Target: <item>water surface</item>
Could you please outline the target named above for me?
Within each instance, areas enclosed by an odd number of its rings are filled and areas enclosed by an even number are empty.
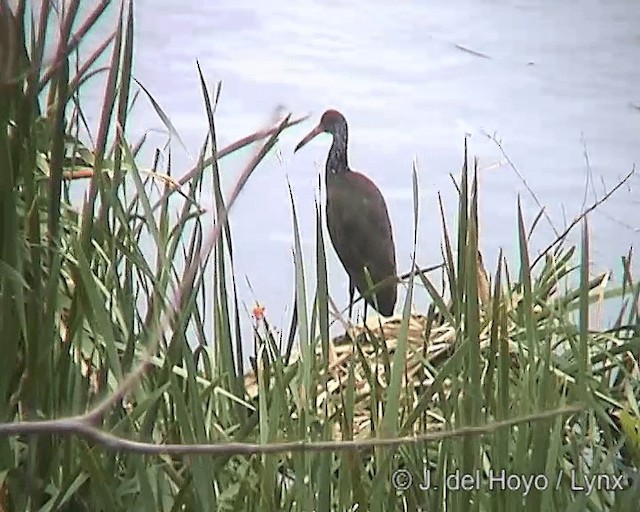
[[[218,139],[225,144],[264,125],[278,104],[298,114],[313,112],[313,120],[283,135],[278,155],[272,153],[252,178],[232,214],[238,277],[247,276],[254,291],[240,278],[240,295],[247,304],[260,300],[275,324],[286,325],[292,290],[292,222],[287,185],[290,181],[297,205],[307,264],[313,283],[314,203],[329,143],[329,136],[321,137],[293,156],[293,146],[328,107],[340,109],[350,122],[350,162],[375,180],[386,197],[394,227],[400,271],[409,270],[412,233],[411,167],[414,160],[418,163],[420,191],[419,264],[428,265],[439,262],[441,236],[437,199],[439,191],[453,219],[456,195],[449,174],[459,172],[465,133],[481,167],[481,246],[490,271],[501,247],[512,261],[517,261],[516,200],[520,193],[529,224],[539,209],[524,181],[546,208],[557,232],[640,161],[640,82],[640,1],[570,0],[559,1],[479,0],[412,2],[303,0],[298,2],[242,0],[229,7],[217,2],[139,0],[136,4],[136,75],[165,109],[188,147],[189,156],[174,145],[175,169],[189,168],[208,130],[195,63],[198,59],[211,88],[221,79],[224,87],[217,115]],[[619,278],[619,257],[640,240],[638,177],[632,178],[630,185],[590,217],[593,272],[613,268]],[[347,281],[339,262],[330,249],[330,292],[340,306],[347,303]],[[150,106],[138,105],[133,134],[162,126]],[[553,238],[553,228],[542,221],[532,247],[539,250]],[[229,186],[244,162],[238,159],[225,162],[225,180]],[[421,291],[415,305],[420,309],[428,302]]]

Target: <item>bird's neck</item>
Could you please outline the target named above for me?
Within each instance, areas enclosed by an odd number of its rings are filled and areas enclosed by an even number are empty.
[[[326,166],[326,171],[327,175],[340,173],[348,171],[347,150],[348,134],[346,126],[342,126],[333,133],[333,141],[328,156]]]

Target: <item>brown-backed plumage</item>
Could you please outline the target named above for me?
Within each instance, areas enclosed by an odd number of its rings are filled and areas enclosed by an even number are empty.
[[[395,251],[391,225],[385,200],[376,185],[364,175],[349,168],[347,157],[348,128],[346,120],[343,115],[335,110],[327,110],[323,115],[318,125],[296,146],[295,152],[320,133],[330,133],[333,137],[333,142],[328,155],[325,174],[327,199],[326,208],[326,220],[330,238],[338,256],[349,276],[349,314],[352,306],[354,290],[356,287],[367,303],[375,308],[375,303],[367,285],[365,266],[375,287],[375,294],[379,313],[385,316],[392,316],[397,297],[397,277]]]

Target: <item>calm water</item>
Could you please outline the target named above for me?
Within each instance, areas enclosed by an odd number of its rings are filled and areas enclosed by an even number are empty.
[[[409,270],[412,232],[411,168],[414,157],[418,161],[420,189],[419,264],[430,265],[439,262],[441,237],[436,194],[441,192],[452,218],[456,196],[448,173],[459,171],[465,132],[470,134],[470,151],[481,159],[481,246],[490,271],[501,246],[512,260],[516,257],[516,197],[521,193],[529,224],[538,210],[535,202],[488,133],[500,139],[505,151],[560,230],[588,204],[640,162],[640,109],[640,41],[640,2],[633,0],[515,1],[479,0],[412,2],[302,0],[296,3],[273,0],[266,9],[259,0],[237,1],[234,7],[220,7],[217,2],[139,0],[136,4],[136,75],[165,109],[188,148],[189,155],[174,145],[175,169],[189,169],[207,130],[195,62],[199,61],[210,85],[224,81],[217,118],[219,139],[225,144],[266,124],[278,104],[297,114],[313,113],[313,120],[286,133],[279,146],[279,155],[272,154],[252,178],[232,214],[238,276],[249,278],[253,291],[240,279],[240,296],[249,305],[256,299],[265,304],[272,323],[287,325],[292,286],[292,222],[286,180],[291,182],[300,218],[311,282],[313,278],[314,202],[329,143],[329,136],[321,137],[294,156],[293,147],[327,107],[339,108],[350,122],[351,166],[371,176],[385,193],[394,227],[400,271]],[[619,257],[640,240],[640,178],[634,177],[623,191],[591,217],[594,271],[613,268],[619,277]],[[330,291],[340,306],[347,304],[347,281],[338,261],[330,249]],[[132,135],[163,126],[150,107],[140,102]],[[532,242],[535,250],[547,244],[554,231],[543,221]],[[225,162],[225,178],[230,185],[244,162],[239,159]],[[427,301],[421,291],[415,306],[423,308]],[[486,55],[487,59],[460,49],[457,45]],[[161,145],[167,137],[157,134],[153,140]]]

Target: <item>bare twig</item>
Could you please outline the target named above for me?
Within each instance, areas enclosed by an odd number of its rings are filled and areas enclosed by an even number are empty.
[[[236,442],[215,444],[156,444],[124,439],[95,428],[89,421],[89,414],[56,420],[18,422],[0,425],[0,436],[35,435],[76,435],[95,442],[109,449],[149,455],[210,455],[219,456],[306,452],[336,452],[360,450],[378,447],[395,447],[406,444],[439,441],[450,438],[477,436],[486,434],[521,423],[549,420],[557,416],[577,413],[585,407],[581,403],[491,423],[485,425],[464,427],[452,430],[426,433],[413,436],[382,438],[359,440],[327,441],[311,442],[303,441],[263,444],[241,443]]]
[[[230,144],[222,149],[217,151],[215,155],[209,157],[189,170],[184,176],[177,180],[178,186],[182,186],[199,173],[201,168],[209,166],[213,163],[214,159],[220,159],[252,143],[281,132],[282,130],[296,125],[308,119],[309,115],[289,121],[289,116],[285,119],[284,124],[282,129],[278,126],[267,129],[257,131]],[[165,200],[170,191],[168,191],[153,207],[153,211]]]
[[[561,234],[558,234],[557,238],[548,245],[535,259],[531,265],[531,269],[554,247],[559,243],[563,241],[573,228],[585,217],[608,199],[632,177],[635,172],[635,167],[633,167],[631,171],[618,183],[608,192],[602,197],[596,201],[573,220]]]
[[[177,180],[170,182],[171,187],[154,205],[152,209],[156,210],[173,190],[181,187],[195,177],[200,171],[204,167],[210,166],[214,160],[222,158],[248,145],[273,135],[278,130],[278,126],[267,129],[259,130],[247,136],[240,139],[217,151],[215,155],[207,158],[190,169],[187,173]],[[84,168],[64,173],[64,179],[74,179],[91,178],[93,175],[93,169],[89,168]],[[285,129],[296,125],[308,119],[309,115],[286,122]]]
[[[495,134],[492,135],[484,131],[482,133],[496,144],[506,161],[522,182],[529,193],[543,213],[556,236],[560,236],[549,215],[535,193],[530,187],[523,175],[521,174],[504,149],[500,140],[498,140]]]
[[[398,276],[388,276],[369,288],[369,292],[374,292],[377,290],[393,281],[400,283],[409,279],[419,277],[419,276],[445,267],[444,263],[439,263],[441,264],[433,265],[428,267],[418,268],[416,270],[407,272]],[[354,306],[365,299],[363,297],[359,292],[357,298],[356,297],[350,305]],[[342,310],[342,314],[348,311],[348,306]]]
[[[234,203],[249,177],[258,164],[275,144],[278,135],[287,127],[292,125],[288,122],[292,114],[288,114],[278,126],[269,130],[271,137],[254,156],[236,182],[228,200],[226,209],[222,210],[212,232],[202,248],[199,258],[195,258],[193,262],[186,271],[183,280],[183,285],[176,299],[176,304],[181,304],[181,298],[184,291],[190,289],[194,279],[195,273],[201,262],[207,259],[220,236],[223,227],[226,223],[228,218],[228,213],[232,204]],[[213,162],[213,157],[204,161],[203,165],[211,165],[206,162]]]

